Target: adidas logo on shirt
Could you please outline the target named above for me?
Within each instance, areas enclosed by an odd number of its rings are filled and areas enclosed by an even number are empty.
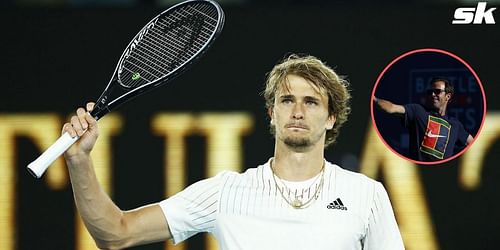
[[[345,206],[344,205],[340,199],[341,198],[338,198],[335,200],[327,206],[327,209],[334,209],[347,210],[347,207]]]

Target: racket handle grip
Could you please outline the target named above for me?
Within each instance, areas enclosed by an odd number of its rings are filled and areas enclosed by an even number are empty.
[[[66,132],[54,143],[34,161],[29,164],[27,168],[30,174],[37,178],[40,178],[49,166],[61,155],[72,145],[80,138],[77,135],[73,138]]]

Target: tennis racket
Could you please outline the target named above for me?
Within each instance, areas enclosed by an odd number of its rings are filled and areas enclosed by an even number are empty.
[[[222,30],[224,22],[224,14],[220,6],[212,0],[190,0],[178,4],[161,13],[144,26],[126,47],[119,60],[112,77],[107,86],[97,101],[91,115],[97,120],[124,103],[146,92],[168,83],[195,63],[211,45]],[[28,170],[35,178],[40,178],[49,166],[74,143],[78,140],[78,136],[72,138],[68,133],[64,133],[61,137],[33,162],[28,165]]]

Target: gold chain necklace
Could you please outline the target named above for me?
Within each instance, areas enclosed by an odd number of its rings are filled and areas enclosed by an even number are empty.
[[[277,189],[279,190],[282,197],[289,205],[296,209],[303,209],[309,207],[312,203],[314,201],[318,199],[320,193],[324,183],[324,181],[325,163],[323,161],[320,178],[321,178],[320,182],[315,191],[314,195],[305,202],[303,202],[297,198],[300,197],[295,194],[295,198],[292,202],[292,200],[290,196],[290,190],[291,190],[282,180],[281,183],[283,184],[283,188],[280,188],[276,179],[276,175],[274,171],[273,164],[273,160],[275,159],[272,159],[270,163],[270,167],[272,171],[274,181]],[[288,198],[285,196],[284,191],[285,187],[289,191],[288,194]],[[310,188],[315,184],[317,179],[313,181],[313,182],[309,188]]]

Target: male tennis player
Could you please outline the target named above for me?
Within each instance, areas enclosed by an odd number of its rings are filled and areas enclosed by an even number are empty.
[[[473,141],[473,137],[465,130],[461,122],[457,119],[446,114],[447,107],[454,93],[454,87],[446,78],[435,78],[431,80],[431,88],[427,90],[427,107],[417,104],[398,105],[386,100],[374,97],[374,101],[383,111],[404,117],[404,125],[408,130],[410,136],[409,140],[410,158],[421,161],[435,161],[444,159],[452,156],[458,152],[454,152],[455,144],[458,148],[462,148],[469,144]]]
[[[171,239],[176,244],[200,232],[210,232],[217,238],[221,249],[277,250],[304,249],[327,250],[376,249],[383,250],[404,249],[402,240],[387,193],[381,184],[360,174],[348,171],[324,160],[324,148],[336,140],[341,126],[348,119],[350,95],[345,82],[330,68],[314,57],[292,55],[274,67],[268,77],[264,93],[272,131],[276,138],[274,157],[264,164],[243,173],[223,172],[214,177],[197,182],[179,193],[161,202],[129,211],[122,211],[116,206],[98,184],[89,154],[98,136],[97,122],[87,113],[94,107],[89,103],[85,109],[80,107],[63,130],[74,136],[79,135],[83,137],[64,154],[69,168],[76,204],[86,226],[100,248],[113,249]]]

